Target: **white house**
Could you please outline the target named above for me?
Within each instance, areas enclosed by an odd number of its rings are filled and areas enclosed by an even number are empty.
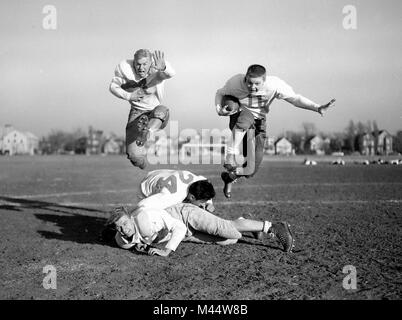
[[[294,154],[294,151],[292,143],[290,141],[283,137],[276,141],[275,146],[275,153],[278,155],[287,155]]]
[[[0,147],[1,147],[2,154],[14,155],[17,154],[25,154],[34,155],[38,151],[39,141],[38,137],[33,134],[29,132],[23,132],[16,130],[12,130],[4,135],[1,139]]]

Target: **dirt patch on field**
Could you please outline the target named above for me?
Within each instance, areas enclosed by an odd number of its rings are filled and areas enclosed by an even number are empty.
[[[276,242],[268,238],[261,242],[246,237],[237,245],[223,246],[182,243],[176,252],[168,258],[152,257],[124,250],[99,242],[99,233],[113,202],[132,202],[134,194],[104,194],[101,190],[134,188],[139,178],[133,178],[130,184],[122,177],[133,169],[112,161],[109,166],[117,169],[117,177],[113,175],[101,184],[95,183],[104,168],[87,171],[86,183],[81,185],[58,184],[50,191],[47,185],[32,186],[27,182],[20,182],[17,175],[9,179],[8,190],[15,188],[16,192],[3,191],[0,202],[1,299],[262,299],[400,299],[402,291],[401,233],[402,229],[400,187],[402,171],[398,168],[375,168],[371,173],[365,168],[335,168],[329,166],[310,170],[294,164],[265,165],[260,176],[236,186],[233,199],[229,201],[221,195],[219,178],[215,178],[218,194],[215,206],[220,216],[234,219],[251,211],[258,219],[290,221],[296,235],[296,251],[292,254],[283,253]],[[43,268],[49,264],[57,269],[57,290],[45,290],[43,286]],[[357,290],[345,290],[342,285],[344,277],[343,268],[349,264],[356,268]],[[76,196],[70,192],[84,189],[92,182],[94,194]],[[65,195],[38,199],[25,195],[51,192]],[[215,175],[219,167],[205,167],[205,174]],[[56,170],[57,163],[51,176],[69,178]],[[121,175],[123,182],[118,182]]]

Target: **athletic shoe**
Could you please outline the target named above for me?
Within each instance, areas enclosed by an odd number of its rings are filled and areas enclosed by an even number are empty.
[[[234,183],[237,181],[238,177],[232,172],[222,172],[221,175],[222,181],[223,179],[224,185],[223,192],[226,198],[231,198],[231,192],[233,183]]]
[[[276,223],[272,223],[272,225],[269,231],[280,243],[283,247],[283,250],[288,253],[289,253],[293,250],[294,246],[294,242],[295,242],[293,234],[290,228],[290,225],[286,222],[274,222]]]

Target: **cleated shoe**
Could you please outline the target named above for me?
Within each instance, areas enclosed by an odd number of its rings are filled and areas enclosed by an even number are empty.
[[[222,172],[221,177],[224,183],[224,186],[223,191],[226,198],[231,198],[231,192],[233,183],[235,183],[236,182],[238,178],[234,173],[230,172]]]
[[[274,222],[276,223],[272,223],[272,225],[270,229],[269,228],[269,233],[275,237],[280,243],[283,247],[283,250],[288,253],[292,252],[292,251],[294,247],[294,242],[295,242],[293,234],[290,228],[290,225],[286,222]]]

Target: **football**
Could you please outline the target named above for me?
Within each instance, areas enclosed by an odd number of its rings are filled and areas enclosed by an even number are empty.
[[[231,114],[235,113],[240,110],[240,105],[239,101],[236,97],[228,95],[227,95],[223,97],[222,102],[222,106],[224,107],[226,106],[225,110],[231,113]]]

